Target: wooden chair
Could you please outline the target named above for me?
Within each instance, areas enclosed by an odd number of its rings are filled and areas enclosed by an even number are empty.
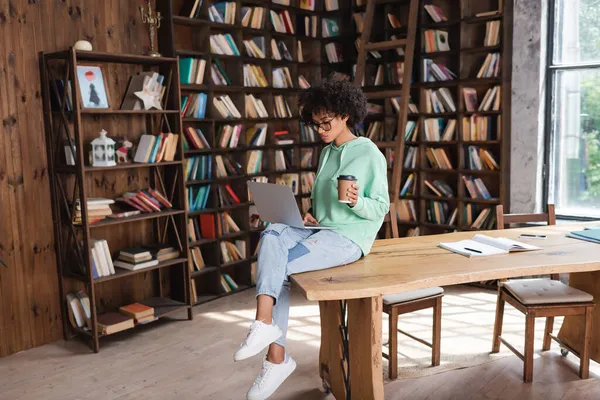
[[[504,280],[498,284],[498,294],[495,321],[492,353],[499,353],[500,343],[504,344],[524,362],[523,380],[527,383],[532,382],[533,374],[533,360],[534,324],[535,318],[546,317],[546,322],[542,351],[550,350],[551,340],[555,340],[563,347],[572,352],[580,358],[579,376],[583,379],[589,378],[589,354],[592,314],[594,307],[593,296],[587,293],[569,286],[559,281],[559,274],[552,274],[550,279],[543,278]],[[585,317],[584,347],[580,355],[552,334],[555,316],[579,316]],[[524,354],[520,353],[501,336],[505,301],[526,315]],[[549,204],[547,212],[540,214],[518,214],[508,215],[504,214],[502,205],[496,206],[498,229],[504,229],[505,225],[516,223],[519,224],[531,222],[546,222],[550,225],[555,225],[556,221],[553,204]]]
[[[389,354],[383,353],[383,357],[389,360],[389,378],[393,380],[397,378],[398,369],[397,342],[397,333],[399,332],[406,336],[432,348],[432,366],[439,366],[440,360],[441,320],[442,298],[444,294],[443,288],[439,287],[431,288],[388,295],[383,296],[383,311],[389,315]],[[399,329],[398,328],[398,316],[427,308],[433,308],[433,323],[432,344]],[[390,223],[391,227],[392,235],[395,239],[399,237],[395,204],[392,200],[390,204],[390,212],[385,216],[385,221]]]

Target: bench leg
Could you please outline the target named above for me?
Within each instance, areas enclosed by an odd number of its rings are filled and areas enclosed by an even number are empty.
[[[502,332],[503,317],[504,311],[505,302],[502,296],[501,288],[498,292],[496,311],[494,328],[493,341],[492,353],[498,353],[500,348],[500,341],[499,337],[501,336]]]
[[[586,307],[585,319],[584,338],[583,346],[582,351],[580,357],[580,367],[579,374],[582,379],[588,379],[589,377],[590,348],[591,340],[592,317],[593,311],[593,307]]]
[[[351,395],[351,400],[384,400],[382,369],[382,296],[376,297],[348,300],[348,324]],[[337,396],[336,399],[343,399]]]
[[[526,316],[525,339],[524,354],[524,364],[523,379],[526,384],[532,382],[533,372],[533,356],[534,334],[534,328],[535,318],[533,314],[528,313]]]
[[[398,333],[398,311],[396,308],[392,307],[389,314],[389,336],[388,340],[389,344],[389,352],[388,356],[389,366],[389,379],[393,380],[397,378],[398,368],[398,357],[397,353]]]
[[[438,297],[435,302],[433,309],[433,327],[432,350],[432,366],[440,366],[440,358],[441,336],[441,328],[442,306],[442,297]]]
[[[553,331],[554,317],[547,317],[546,319],[546,323],[544,335],[542,351],[546,351],[550,350],[551,344],[551,335]]]
[[[341,323],[341,313],[339,301],[319,301],[320,310],[321,330],[321,344],[319,356],[319,370],[320,376],[323,380],[336,399],[346,399],[346,390],[345,388],[342,368],[340,362],[342,359],[342,341],[339,327]]]

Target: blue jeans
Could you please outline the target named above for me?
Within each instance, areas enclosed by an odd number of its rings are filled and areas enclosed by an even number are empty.
[[[257,295],[267,295],[274,298],[273,321],[282,330],[283,334],[275,343],[285,347],[289,313],[291,284],[289,280],[289,275],[299,273],[330,268],[350,263],[358,260],[362,255],[361,249],[351,240],[331,230],[314,230],[294,228],[283,224],[271,224],[261,235],[258,254],[257,281]]]

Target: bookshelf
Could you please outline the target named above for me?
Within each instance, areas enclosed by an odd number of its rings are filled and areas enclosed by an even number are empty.
[[[59,288],[65,339],[77,336],[87,341],[95,352],[99,351],[101,338],[123,329],[105,322],[111,313],[121,315],[118,308],[139,302],[154,309],[144,322],[131,319],[127,322],[131,328],[186,310],[188,319],[192,319],[189,285],[188,256],[187,231],[183,176],[184,171],[183,148],[179,133],[181,129],[178,64],[175,58],[70,50],[40,54],[46,138],[59,279]],[[161,78],[164,89],[160,102],[161,110],[126,109],[125,102],[135,78],[147,74]],[[129,162],[99,166],[93,154],[108,154],[104,161],[108,164],[114,151],[98,152],[94,144],[100,130],[105,130],[108,137],[130,141],[133,146],[128,156]],[[118,267],[123,251],[144,247],[152,265],[139,269]],[[68,296],[75,293],[85,293],[89,314],[82,309],[80,315],[86,324],[79,325]],[[145,137],[154,141],[157,155],[138,162],[134,161]],[[129,192],[141,202],[141,193],[153,207],[143,212],[125,203]],[[89,108],[94,96],[102,106],[106,98],[109,104],[103,109]],[[89,103],[84,95],[88,84],[89,79]],[[166,246],[167,254],[155,247]],[[92,94],[91,83],[95,84],[96,95]],[[97,210],[108,211],[100,217]],[[159,157],[159,147],[165,150]],[[76,302],[85,306],[84,299]]]
[[[185,135],[189,143],[184,155],[187,162],[197,157],[206,157],[204,171],[189,178],[186,182],[187,190],[193,192],[204,185],[211,188],[206,202],[198,208],[189,208],[191,261],[194,270],[191,276],[196,305],[254,286],[253,272],[256,262],[256,249],[264,226],[256,226],[255,209],[247,189],[247,180],[262,180],[289,184],[296,187],[296,197],[301,211],[307,211],[310,206],[311,174],[315,173],[322,144],[316,135],[302,126],[299,119],[298,97],[301,90],[300,79],[304,78],[311,85],[319,82],[330,70],[323,47],[322,16],[340,21],[344,10],[326,11],[323,2],[318,2],[314,10],[303,9],[298,0],[293,0],[287,5],[264,0],[240,0],[221,2],[205,0],[194,10],[194,1],[171,0],[158,3],[158,9],[164,17],[159,38],[159,51],[166,56],[177,57],[187,76],[195,75],[193,80],[184,80],[181,85],[182,104],[200,92],[206,107],[198,112],[183,108],[183,132],[201,132],[203,145],[194,146],[195,139]],[[213,101],[228,97],[239,113],[224,114]],[[283,28],[273,26],[271,12],[283,17]],[[224,256],[223,244],[237,247],[227,252],[234,253],[232,259]],[[226,275],[235,283],[235,287],[224,287],[221,278]],[[252,128],[265,133],[252,136]],[[247,102],[256,106],[247,113]],[[187,64],[195,72],[187,75]],[[200,62],[205,71],[198,74]],[[189,58],[203,60],[190,63]],[[246,18],[246,8],[252,9]],[[213,79],[213,67],[218,78]],[[293,35],[289,27],[290,21],[293,26]],[[231,217],[233,224],[224,221]]]
[[[422,235],[458,231],[495,228],[495,204],[507,206],[509,181],[512,26],[512,4],[503,5],[501,0],[423,0],[420,7],[419,24],[411,97],[419,111],[414,113],[409,112],[409,120],[419,129],[416,135],[407,137],[400,184],[399,213],[400,235]],[[497,73],[478,75],[489,54],[497,53],[500,57]],[[427,60],[450,70],[455,76],[445,74],[446,78],[425,79],[425,73],[433,76]],[[425,7],[438,7],[446,18],[436,23]],[[447,129],[450,120],[456,121],[452,136]],[[480,104],[485,102],[489,90],[489,106],[479,109]],[[437,47],[438,43],[444,43],[446,39],[450,49]],[[470,134],[473,126],[478,126],[479,134]],[[439,101],[435,105],[431,102],[432,93]],[[453,101],[447,102],[444,96],[450,96]],[[411,175],[413,184],[406,185]],[[482,183],[486,188],[482,190],[478,189]],[[470,191],[464,180],[469,180]],[[474,106],[470,99],[476,96]],[[445,32],[436,36],[435,31]],[[487,154],[494,158],[490,162]],[[482,195],[486,190],[489,196]],[[449,190],[453,197],[447,196]]]

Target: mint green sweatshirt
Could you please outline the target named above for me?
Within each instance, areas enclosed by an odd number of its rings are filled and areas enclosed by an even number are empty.
[[[384,156],[378,148],[369,138],[359,137],[338,147],[333,143],[326,146],[321,153],[318,169],[312,192],[312,214],[321,225],[335,227],[336,232],[350,239],[360,247],[364,257],[369,253],[378,232],[382,225],[385,214],[389,211],[389,199],[387,175],[387,164]],[[354,175],[357,179],[357,184],[359,188],[359,197],[356,205],[352,207],[345,203],[338,202],[337,178],[340,175]]]

